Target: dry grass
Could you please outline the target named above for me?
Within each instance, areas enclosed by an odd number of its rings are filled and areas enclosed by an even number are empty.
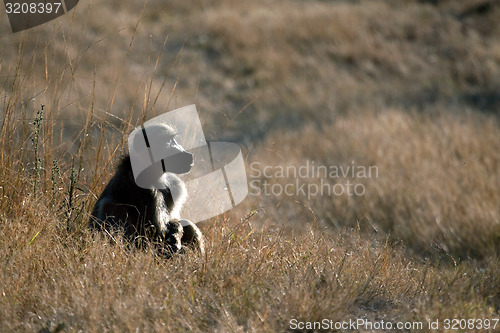
[[[45,26],[14,35],[0,34],[0,145],[0,322],[4,331],[72,332],[131,331],[287,331],[293,318],[304,321],[364,319],[423,323],[450,318],[500,318],[500,133],[498,88],[500,84],[500,8],[469,14],[474,1],[439,1],[436,7],[424,1],[234,1],[160,1],[126,6],[116,1],[100,4],[82,0],[71,14]],[[207,238],[207,255],[201,258],[191,254],[165,261],[157,258],[151,250],[137,251],[88,233],[88,212],[113,172],[113,164],[125,150],[126,134],[145,119],[195,101],[208,139],[231,140],[245,145],[247,165],[298,167],[307,163],[328,166],[377,166],[379,176],[367,179],[333,178],[323,179],[330,185],[351,179],[367,188],[363,196],[333,195],[252,195],[230,213],[200,224]],[[298,180],[294,177],[256,177],[283,186]],[[319,177],[298,179],[307,185],[320,183]],[[255,170],[249,169],[249,179],[256,179]]]
[[[271,165],[296,165],[297,169],[307,161],[314,162],[316,166],[377,166],[377,174],[369,179],[316,177],[301,178],[301,183],[320,185],[322,180],[329,184],[345,184],[346,179],[353,184],[362,184],[366,192],[363,196],[348,195],[346,190],[342,195],[317,195],[310,203],[310,207],[299,207],[293,200],[306,201],[306,197],[298,195],[286,200],[281,196],[268,198],[268,205],[280,203],[275,220],[287,212],[290,219],[301,220],[310,216],[310,208],[319,220],[334,227],[349,225],[354,227],[359,224],[366,230],[389,233],[417,253],[428,256],[441,251],[457,258],[486,257],[499,252],[500,228],[499,188],[500,176],[497,171],[500,164],[499,125],[497,117],[472,113],[451,114],[435,111],[431,114],[410,113],[394,109],[375,114],[349,115],[324,128],[309,125],[299,132],[271,135],[265,142],[265,147],[271,147],[268,152],[256,155],[255,161],[266,161]],[[259,182],[282,184],[293,183],[295,179],[270,177]],[[310,138],[305,142],[293,139],[297,136]],[[259,171],[250,171],[250,178],[259,175]]]

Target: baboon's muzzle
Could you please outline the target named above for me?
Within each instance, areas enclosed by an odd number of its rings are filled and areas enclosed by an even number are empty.
[[[177,153],[166,158],[162,160],[162,164],[165,172],[169,172],[179,174],[183,174],[189,172],[193,164],[193,155],[185,151]]]
[[[170,172],[178,174],[183,174],[189,172],[193,164],[193,155],[185,151],[181,145],[177,143],[175,139],[171,139],[169,150],[172,153],[167,157],[162,160],[162,166],[164,172]]]

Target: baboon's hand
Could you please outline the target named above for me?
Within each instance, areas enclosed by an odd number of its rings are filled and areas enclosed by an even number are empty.
[[[181,241],[183,248],[188,247],[193,249],[197,251],[203,255],[205,248],[203,236],[200,229],[192,222],[184,219],[179,221],[183,228],[183,235]]]
[[[170,221],[166,224],[167,229],[164,236],[164,247],[163,251],[165,251],[165,255],[169,256],[180,251],[182,246],[181,241],[183,234],[183,229],[179,221]]]

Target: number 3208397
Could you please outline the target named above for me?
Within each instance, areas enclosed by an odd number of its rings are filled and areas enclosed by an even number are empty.
[[[6,9],[7,14],[41,14],[48,13],[46,14],[54,13],[58,13],[61,8],[62,4],[60,3],[28,3],[17,2],[13,3],[9,2],[5,3]]]

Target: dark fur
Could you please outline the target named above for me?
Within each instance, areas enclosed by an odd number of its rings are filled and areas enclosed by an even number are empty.
[[[122,232],[127,239],[137,245],[142,244],[142,240],[147,239],[155,244],[162,255],[169,256],[173,253],[181,251],[186,246],[197,249],[204,253],[204,244],[202,234],[195,224],[184,220],[188,224],[183,227],[177,218],[171,214],[175,210],[180,211],[180,207],[176,207],[169,188],[160,190],[152,188],[146,190],[136,185],[132,170],[130,158],[127,154],[121,161],[115,174],[106,187],[94,207],[90,222],[90,227],[95,230],[107,231],[111,235],[116,231]],[[183,182],[174,176],[174,181]],[[180,202],[181,206],[185,198],[181,198]]]

